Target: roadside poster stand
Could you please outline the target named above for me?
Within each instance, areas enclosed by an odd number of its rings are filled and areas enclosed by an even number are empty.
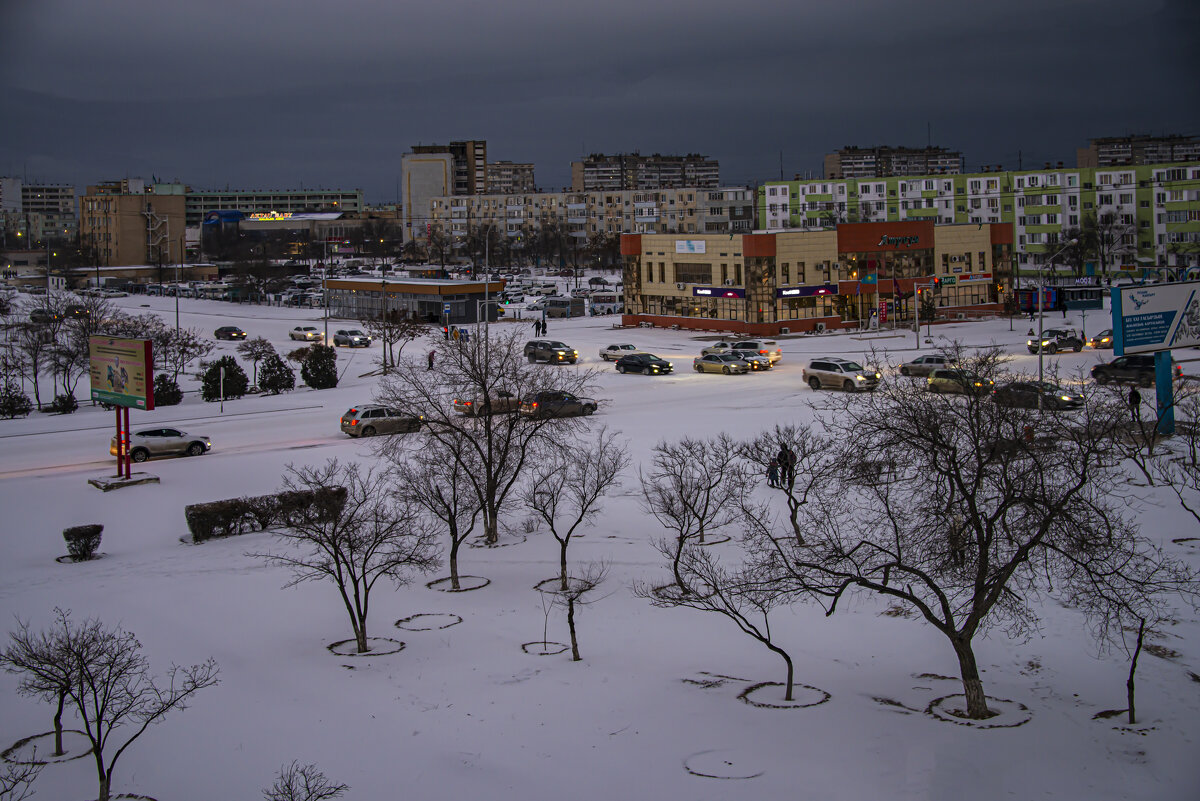
[[[129,408],[137,408],[149,411],[154,409],[152,341],[145,339],[131,339],[92,335],[89,339],[89,369],[92,400],[116,406],[117,478],[129,479],[131,475]]]

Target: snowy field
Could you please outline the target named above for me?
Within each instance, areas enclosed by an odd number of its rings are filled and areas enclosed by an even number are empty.
[[[169,801],[258,798],[283,762],[316,762],[329,778],[350,784],[349,799],[475,799],[491,801],[653,799],[1152,799],[1178,801],[1200,798],[1200,631],[1190,611],[1156,642],[1178,657],[1141,656],[1136,731],[1095,713],[1125,707],[1124,655],[1098,655],[1078,614],[1055,606],[1043,608],[1043,628],[1026,643],[995,633],[975,644],[987,695],[1025,704],[1031,718],[1018,728],[975,729],[923,714],[931,700],[960,691],[954,654],[944,638],[917,619],[882,615],[886,603],[859,596],[831,618],[802,605],[774,613],[777,640],[796,658],[796,681],[829,694],[826,702],[795,710],[755,707],[737,697],[752,683],[783,680],[783,663],[724,619],[691,611],[655,609],[629,591],[633,580],[662,577],[662,561],[649,545],[658,525],[642,508],[635,470],[658,440],[726,433],[746,439],[775,424],[813,419],[801,366],[816,355],[860,356],[873,346],[898,363],[954,339],[971,345],[1000,344],[1015,356],[1015,369],[1037,372],[1025,348],[1025,320],[935,326],[934,345],[917,346],[913,332],[780,337],[784,360],[771,372],[744,376],[696,375],[690,361],[713,335],[646,329],[612,330],[613,317],[550,321],[549,335],[578,349],[585,364],[597,365],[600,346],[627,341],[676,363],[670,377],[602,373],[597,396],[604,402],[593,420],[626,436],[635,463],[595,526],[577,535],[568,554],[573,564],[602,559],[612,563],[604,599],[582,611],[578,621],[582,660],[525,653],[521,644],[542,640],[546,619],[536,584],[557,571],[558,546],[548,532],[525,534],[516,514],[498,548],[464,548],[459,570],[491,580],[482,590],[452,594],[428,589],[423,578],[397,591],[384,586],[372,596],[371,635],[403,641],[406,648],[389,656],[339,657],[325,646],[353,636],[334,587],[319,582],[283,590],[288,574],[244,555],[270,545],[270,534],[257,533],[193,546],[183,544],[185,504],[275,491],[287,465],[373,458],[368,444],[341,435],[337,422],[344,409],[372,398],[379,347],[338,351],[339,387],[227,402],[223,413],[198,399],[198,381],[183,380],[184,404],[131,415],[134,428],[169,425],[211,436],[214,451],[204,457],[156,460],[139,467],[162,481],[103,494],[85,482],[114,470],[108,452],[114,414],[84,404],[76,414],[0,421],[0,620],[47,625],[56,606],[136,632],[155,671],[216,657],[222,680],[136,742],[116,767],[114,790]],[[206,332],[231,323],[291,351],[287,331],[298,324],[322,325],[319,312],[183,299],[181,324]],[[0,674],[0,748],[50,728],[52,707],[16,695],[16,678]],[[1172,496],[1146,489],[1142,529],[1194,563],[1200,555],[1170,540],[1198,533]],[[82,759],[47,766],[35,786],[38,799],[84,799],[97,791],[93,764]],[[103,523],[102,560],[61,565],[64,526]],[[154,309],[173,322],[175,299],[134,297],[114,301],[132,314]],[[1066,374],[1112,356],[1087,350],[1047,358]],[[564,615],[550,612],[549,640],[568,642]],[[429,630],[398,629],[396,621],[424,614]],[[1197,352],[1176,353],[1188,374],[1200,374]],[[1095,312],[1086,319],[1088,334],[1108,326]],[[422,359],[427,348],[416,342],[404,356]],[[221,342],[217,353],[233,353],[237,343]]]

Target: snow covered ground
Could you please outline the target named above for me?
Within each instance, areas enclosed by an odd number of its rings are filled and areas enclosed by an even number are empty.
[[[450,594],[415,584],[373,595],[370,635],[404,641],[405,649],[389,656],[339,657],[325,647],[353,635],[334,588],[316,582],[283,591],[287,574],[244,555],[267,547],[271,535],[259,533],[194,546],[182,544],[185,504],[276,490],[286,465],[372,457],[368,444],[341,435],[337,418],[350,405],[370,400],[378,379],[367,376],[380,349],[338,350],[339,387],[227,402],[224,413],[200,401],[189,378],[183,405],[132,414],[134,428],[168,424],[211,436],[215,449],[202,458],[157,460],[142,467],[162,482],[103,494],[85,481],[113,470],[107,451],[113,415],[85,404],[77,414],[0,422],[0,619],[46,625],[55,606],[136,631],[156,671],[216,657],[223,681],[144,736],[118,763],[114,789],[172,801],[257,798],[283,762],[316,762],[329,777],[352,785],[348,799],[596,799],[1194,799],[1200,796],[1200,654],[1196,616],[1187,611],[1158,642],[1178,657],[1142,656],[1136,731],[1095,713],[1124,707],[1125,658],[1097,654],[1077,613],[1054,606],[1043,609],[1044,629],[1027,643],[996,634],[976,644],[986,692],[1028,706],[1030,721],[1016,728],[972,729],[923,714],[932,699],[959,692],[954,655],[944,638],[917,620],[883,615],[884,603],[860,597],[830,618],[805,605],[775,613],[772,625],[797,662],[796,680],[828,694],[828,702],[799,709],[762,708],[738,700],[750,684],[784,679],[783,662],[722,619],[691,611],[656,609],[631,595],[630,582],[661,575],[662,565],[649,543],[658,526],[640,507],[635,469],[658,440],[727,432],[742,439],[780,422],[811,420],[810,391],[799,379],[803,363],[817,355],[859,356],[874,346],[898,363],[919,353],[913,332],[780,337],[785,356],[775,371],[745,376],[697,375],[690,368],[707,337],[680,331],[612,328],[612,317],[550,321],[549,336],[567,341],[592,365],[601,346],[625,340],[675,362],[675,374],[659,378],[602,373],[595,419],[627,436],[636,467],[604,507],[600,523],[572,541],[571,562],[606,559],[612,566],[604,600],[583,610],[578,622],[583,661],[525,653],[522,644],[541,640],[546,619],[535,584],[555,574],[558,544],[546,533],[522,534],[521,515],[510,520],[509,547],[464,549],[459,569],[491,580],[483,590]],[[233,323],[290,351],[287,331],[299,324],[321,325],[319,310],[268,308],[183,299],[181,324],[205,330]],[[0,674],[0,748],[50,728],[52,708],[15,694],[16,678]],[[1024,346],[1026,321],[936,326],[934,340],[1002,345],[1016,356],[1016,369],[1037,371]],[[1199,556],[1171,539],[1198,533],[1173,500],[1147,489],[1143,529],[1194,562]],[[48,766],[35,786],[41,799],[85,798],[96,790],[93,765],[83,759]],[[102,522],[104,559],[61,565],[64,526]],[[134,297],[115,301],[130,312],[156,311],[173,320],[175,299]],[[1112,354],[1087,351],[1049,357],[1068,373]],[[550,612],[549,640],[567,642],[565,617]],[[453,625],[414,632],[393,625],[417,614],[429,625]],[[1193,376],[1195,352],[1175,354]],[[1106,326],[1095,312],[1086,320],[1089,333]],[[423,357],[420,342],[405,355]]]

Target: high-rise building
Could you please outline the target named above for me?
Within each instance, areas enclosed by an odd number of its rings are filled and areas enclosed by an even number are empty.
[[[1091,139],[1088,147],[1077,149],[1077,167],[1086,168],[1185,162],[1200,160],[1200,137],[1194,136],[1172,135],[1161,136],[1135,135],[1122,137],[1111,137]]]
[[[534,175],[534,165],[530,163],[515,163],[507,161],[487,163],[487,194],[520,194],[536,192],[536,185]]]
[[[100,266],[165,265],[178,263],[183,259],[185,236],[186,187],[181,184],[148,184],[140,179],[124,179],[90,186],[80,202],[80,238],[85,246],[93,248]]]
[[[958,174],[962,172],[963,154],[940,147],[913,148],[884,146],[864,148],[848,146],[825,156],[824,164],[824,178],[867,178],[940,174]]]
[[[403,237],[405,241],[426,235],[428,230],[430,202],[433,198],[449,195],[461,196],[486,194],[488,177],[486,140],[453,141],[448,145],[414,145],[410,153],[401,155],[401,171],[403,210]]]
[[[718,161],[701,155],[665,156],[658,154],[648,156],[632,153],[611,155],[593,154],[580,161],[572,162],[572,191],[620,191],[686,188],[703,189],[716,188],[720,182]]]
[[[3,241],[6,246],[36,247],[41,243],[74,241],[78,232],[77,224],[75,187],[71,185],[39,184],[26,183],[22,178],[4,177],[0,179],[0,225],[3,231]]]

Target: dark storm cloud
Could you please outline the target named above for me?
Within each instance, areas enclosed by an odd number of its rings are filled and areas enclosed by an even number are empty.
[[[107,3],[44,0],[0,4],[0,97],[11,121],[0,140],[0,172],[79,184],[126,175],[178,178],[198,187],[362,187],[370,200],[394,200],[401,154],[414,143],[486,138],[491,160],[535,161],[539,182],[551,189],[569,181],[569,162],[587,152],[702,153],[720,159],[725,183],[750,182],[821,170],[821,155],[846,144],[940,144],[964,151],[969,166],[1067,161],[1089,137],[1137,132],[1198,132],[1194,70],[1196,4],[1187,2],[860,2],[613,2],[585,5],[455,0],[419,5],[375,0],[169,3],[135,0]]]

